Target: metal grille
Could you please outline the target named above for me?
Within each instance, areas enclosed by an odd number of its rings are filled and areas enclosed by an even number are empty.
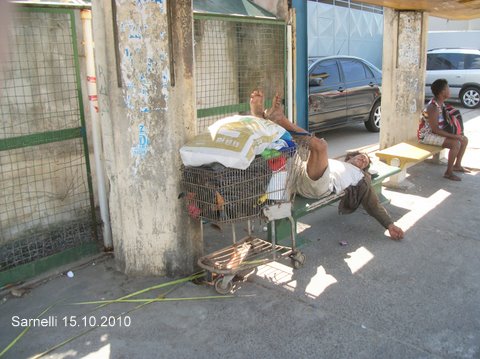
[[[218,223],[228,223],[260,217],[264,206],[293,201],[295,194],[295,184],[301,169],[301,160],[307,160],[310,136],[297,136],[295,140],[296,146],[277,150],[267,150],[253,160],[246,170],[229,168],[217,163],[198,167],[182,167],[182,184],[187,211],[191,217]]]
[[[3,65],[0,86],[0,115],[2,120],[0,126],[0,270],[5,270],[73,247],[93,239],[95,225],[94,221],[84,121],[79,82],[74,15],[71,10],[27,8],[16,12],[12,24],[7,63]]]
[[[283,96],[285,95],[285,23],[281,21],[249,20],[232,17],[213,18],[196,14],[194,23],[195,35],[195,55],[197,114],[198,122],[196,131],[201,132],[218,119],[228,115],[249,113],[249,95],[255,89],[262,89],[267,99],[271,99],[276,92]],[[266,101],[266,106],[270,105],[272,101]]]

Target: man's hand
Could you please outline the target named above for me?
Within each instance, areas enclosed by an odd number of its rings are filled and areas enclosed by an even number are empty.
[[[389,225],[387,229],[388,229],[390,236],[392,240],[400,240],[404,237],[404,233],[402,229],[392,223],[392,224]]]

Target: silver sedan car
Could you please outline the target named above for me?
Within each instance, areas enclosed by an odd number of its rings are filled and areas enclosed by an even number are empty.
[[[480,106],[480,50],[474,49],[452,48],[445,48],[443,49],[432,49],[427,52],[426,82],[425,95],[427,99],[432,97],[430,86],[437,79],[443,78],[447,80],[450,88],[451,98],[460,100],[463,106],[467,108],[476,108]]]

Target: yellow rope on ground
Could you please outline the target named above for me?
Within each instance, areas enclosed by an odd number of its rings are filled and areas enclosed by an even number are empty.
[[[130,294],[117,299],[118,300],[128,299],[128,298],[156,289],[162,288],[167,286],[174,285],[194,280],[202,277],[205,276],[205,272],[200,272],[192,275],[188,277],[173,281],[164,283],[150,287],[144,289]],[[101,305],[94,309],[97,309],[109,304],[110,303],[106,303]]]
[[[141,303],[169,301],[187,301],[196,300],[217,299],[239,297],[232,295],[219,295],[217,296],[191,297],[177,298],[159,298],[137,299],[123,299],[111,300],[89,301],[84,302],[70,303],[73,305],[82,305],[101,304],[124,303]],[[251,296],[253,295],[248,295]]]

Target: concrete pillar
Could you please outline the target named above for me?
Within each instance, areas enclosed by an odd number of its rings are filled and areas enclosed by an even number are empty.
[[[294,86],[295,90],[295,103],[296,115],[293,115],[298,126],[308,130],[308,85],[307,81],[308,73],[308,45],[307,22],[307,1],[301,0],[292,0],[292,6],[295,10],[295,24],[294,31],[295,35],[294,50],[295,68],[294,73],[295,82]]]
[[[115,259],[120,269],[128,273],[168,275],[177,275],[190,273],[195,269],[196,261],[203,247],[198,224],[188,219],[183,210],[183,203],[177,198],[180,191],[180,159],[178,150],[184,142],[195,134],[195,88],[193,74],[193,26],[191,1],[134,1],[118,0],[112,4],[112,0],[93,0],[93,16],[95,32],[99,105],[102,125],[106,170],[110,186],[109,199]]]
[[[412,11],[399,11],[384,7],[384,34],[383,47],[382,114],[380,136],[380,150],[403,141],[415,139],[419,120],[424,104],[424,96],[426,57],[426,44],[428,32],[428,16],[422,12]]]

